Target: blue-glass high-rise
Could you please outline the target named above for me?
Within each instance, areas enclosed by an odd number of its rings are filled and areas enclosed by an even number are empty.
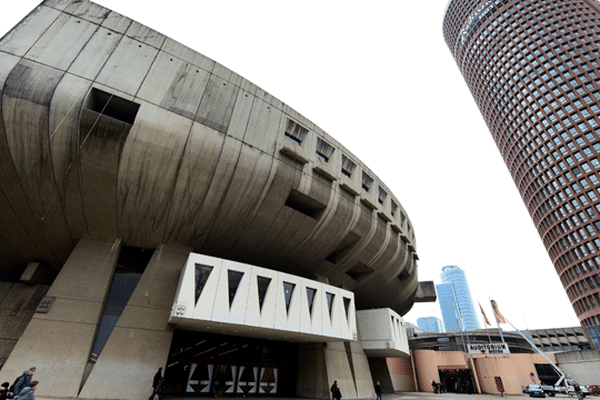
[[[417,319],[417,324],[419,329],[425,332],[436,333],[443,333],[444,331],[442,322],[438,317],[422,317]]]
[[[443,267],[440,275],[442,283],[436,286],[441,311],[446,332],[470,331],[480,329],[480,324],[466,277],[465,272],[455,265]]]

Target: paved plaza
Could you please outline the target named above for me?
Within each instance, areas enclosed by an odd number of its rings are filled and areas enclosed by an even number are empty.
[[[485,394],[474,394],[452,393],[436,394],[425,392],[399,392],[391,394],[383,394],[382,400],[460,400],[464,399],[473,400],[482,400],[501,399],[501,395]],[[256,400],[298,400],[302,398],[255,397]],[[165,400],[201,400],[205,398],[181,397],[176,397],[164,396]],[[36,396],[36,400],[58,400],[62,398],[45,396]],[[530,397],[524,394],[522,395],[506,395],[505,398],[513,399]],[[571,398],[566,395],[559,394],[553,399],[564,399]],[[243,398],[237,397],[222,398],[219,400],[240,400]],[[147,399],[146,394],[140,394],[139,400],[143,400]],[[80,400],[87,400],[85,399],[77,399]],[[312,400],[310,399],[302,399],[305,400]]]

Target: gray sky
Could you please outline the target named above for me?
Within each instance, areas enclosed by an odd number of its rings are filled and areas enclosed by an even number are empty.
[[[315,123],[349,149],[385,182],[407,211],[416,232],[419,260],[419,279],[440,283],[441,268],[446,265],[458,265],[466,272],[475,303],[480,301],[490,319],[489,297],[496,300],[503,315],[520,329],[534,329],[580,325],[539,236],[471,95],[443,39],[442,20],[446,0],[420,1],[395,0],[353,1],[275,0],[271,1],[189,0],[98,0],[100,4],[150,27],[213,59],[264,89]],[[21,20],[40,1],[20,0],[4,6],[0,18],[0,36]],[[404,319],[414,323],[421,316],[441,316],[439,304],[416,304]]]

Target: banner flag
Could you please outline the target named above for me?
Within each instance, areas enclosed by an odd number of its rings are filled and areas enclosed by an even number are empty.
[[[497,304],[495,300],[491,300],[491,304],[496,318],[499,323],[506,323],[506,321],[502,315],[499,311]]]
[[[488,319],[480,303],[478,303],[483,317],[484,321],[486,325],[491,326],[491,324]]]

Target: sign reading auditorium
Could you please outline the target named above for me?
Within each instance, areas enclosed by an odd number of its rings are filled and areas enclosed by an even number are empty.
[[[469,344],[468,346],[470,354],[509,354],[509,350],[506,343],[488,343],[486,344]]]

